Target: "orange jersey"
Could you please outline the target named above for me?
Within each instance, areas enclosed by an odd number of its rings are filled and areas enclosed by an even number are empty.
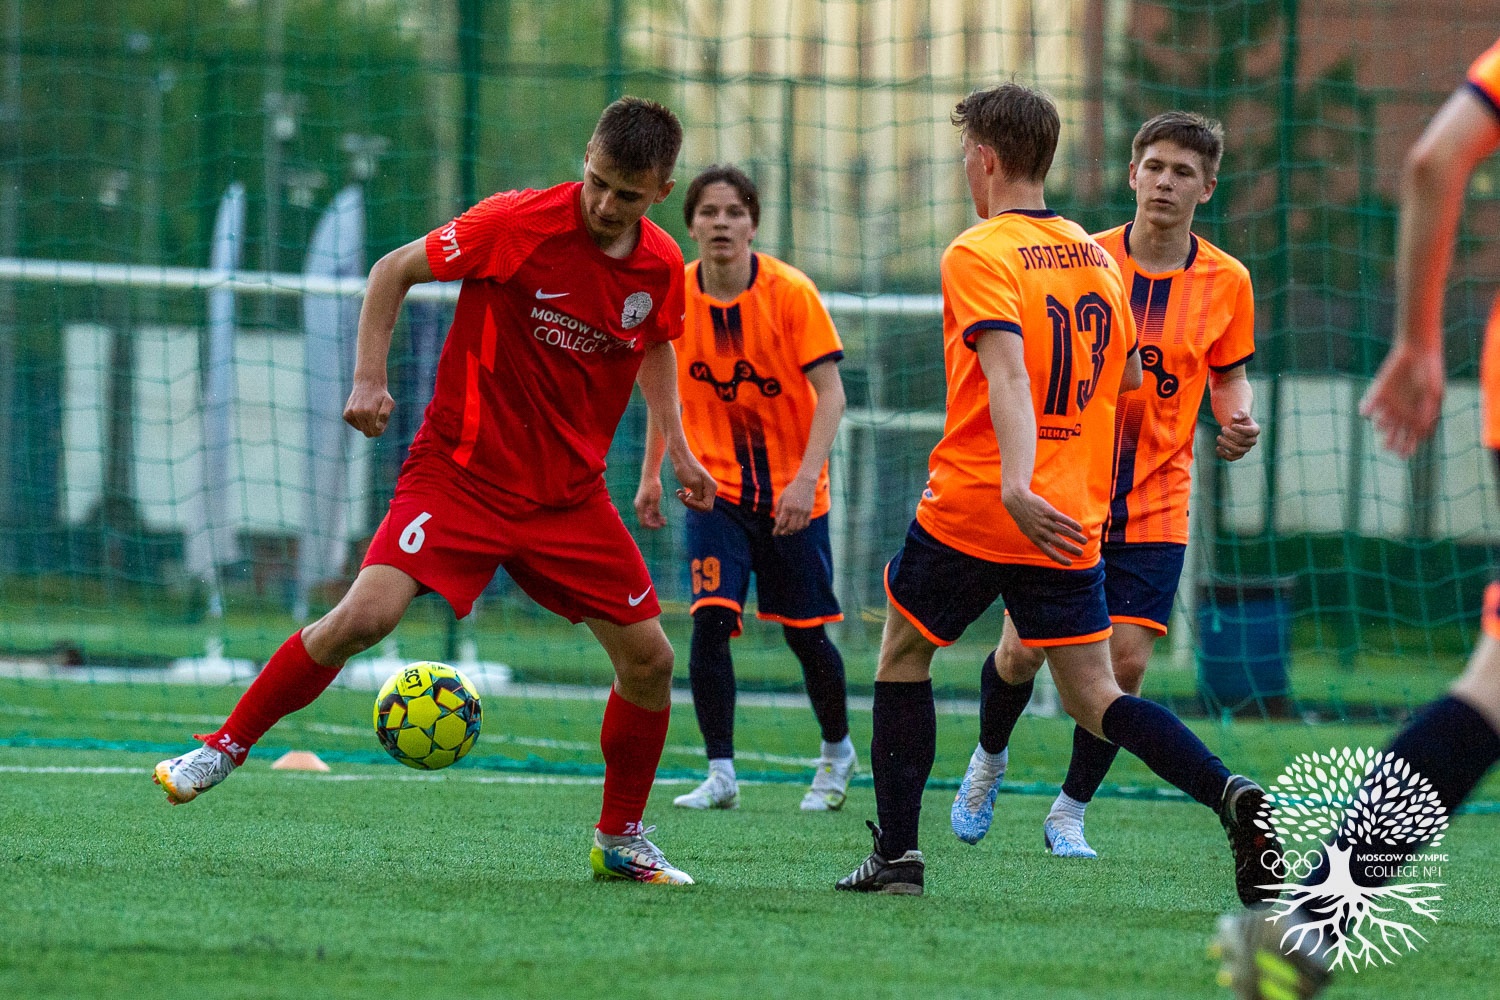
[[[1485,447],[1493,449],[1500,448],[1500,296],[1496,296],[1487,325],[1481,362],[1481,403],[1482,441]],[[1467,77],[1468,89],[1478,97],[1500,118],[1500,40],[1471,64]]]
[[[991,417],[988,384],[973,344],[980,334],[1022,337],[1038,434],[1032,490],[1081,524],[1088,541],[1071,568],[1086,569],[1097,563],[1107,498],[1116,399],[1126,359],[1136,344],[1134,323],[1116,262],[1082,228],[1050,211],[1009,210],[971,228],[949,245],[942,258],[944,359],[947,379],[947,409],[943,436],[930,456],[928,485],[917,508],[917,521],[938,540],[969,555],[995,562],[1057,566],[1021,533],[1001,502],[1001,459]]]
[[[797,474],[807,446],[817,395],[805,373],[813,367],[843,358],[842,343],[812,281],[796,268],[765,254],[754,253],[749,288],[724,303],[704,293],[697,261],[687,265],[685,333],[676,345],[684,430],[693,452],[716,480],[720,498],[770,516],[780,495]],[[812,516],[820,517],[830,509],[827,463],[819,473]]]
[[[1105,541],[1187,543],[1194,432],[1210,369],[1225,372],[1247,362],[1254,353],[1254,302],[1249,272],[1238,260],[1194,234],[1184,267],[1154,275],[1140,270],[1130,254],[1131,223],[1094,236],[1120,265],[1138,335],[1144,373],[1143,386],[1120,397],[1116,414],[1115,449]]]

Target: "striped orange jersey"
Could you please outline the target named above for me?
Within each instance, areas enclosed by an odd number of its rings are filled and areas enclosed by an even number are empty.
[[[1482,439],[1484,446],[1493,449],[1500,448],[1500,295],[1492,305],[1486,331],[1481,366]],[[1500,118],[1500,40],[1475,60],[1467,74],[1468,89],[1477,96]]]
[[[1114,456],[1106,542],[1187,542],[1194,430],[1210,370],[1227,371],[1247,362],[1254,353],[1254,303],[1249,271],[1235,258],[1193,234],[1183,267],[1154,275],[1139,269],[1130,252],[1131,222],[1094,236],[1120,265],[1137,330],[1144,372],[1143,386],[1120,398],[1116,416]]]
[[[1116,399],[1126,359],[1135,346],[1135,328],[1116,262],[1082,228],[1049,210],[1010,210],[970,228],[946,249],[942,261],[944,359],[947,379],[947,410],[943,436],[930,456],[928,485],[917,508],[917,521],[938,540],[969,555],[996,562],[1056,566],[1018,528],[1001,502],[1001,460],[990,412],[988,384],[973,346],[979,334],[1022,336],[1038,433],[1032,490],[1080,523],[1089,540],[1072,568],[1085,569],[1097,563],[1107,497],[1102,485],[1109,476]]]
[[[842,343],[812,281],[796,268],[765,254],[752,254],[750,287],[728,302],[715,299],[704,292],[698,261],[686,266],[685,334],[677,344],[679,389],[685,432],[693,452],[716,479],[720,498],[757,513],[772,514],[777,500],[799,471],[808,440],[817,396],[805,373],[815,366],[843,358]],[[826,462],[817,484],[812,517],[826,515],[830,505]]]

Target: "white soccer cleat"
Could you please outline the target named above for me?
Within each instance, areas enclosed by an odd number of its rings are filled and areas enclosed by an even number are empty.
[[[606,836],[596,829],[590,855],[590,862],[596,879],[624,879],[656,884],[693,885],[694,881],[689,875],[670,864],[657,846],[647,839],[646,835],[656,830],[652,825],[633,837]]]
[[[1069,815],[1055,812],[1048,815],[1044,823],[1044,842],[1047,849],[1055,856],[1069,858],[1095,859],[1098,855],[1085,839],[1082,819]]]
[[[184,755],[160,762],[155,768],[154,781],[163,788],[171,805],[185,804],[219,783],[237,767],[229,756],[207,746],[200,746]]]
[[[700,810],[721,809],[737,809],[739,804],[737,781],[720,771],[711,770],[707,779],[692,791],[674,798],[673,803],[677,807]]]
[[[801,811],[838,811],[846,800],[848,783],[857,765],[857,757],[851,753],[845,760],[820,759],[817,764],[817,770],[810,787],[800,802]]]

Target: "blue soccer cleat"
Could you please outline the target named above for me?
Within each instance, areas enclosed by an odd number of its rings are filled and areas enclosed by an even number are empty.
[[[1099,855],[1085,840],[1082,819],[1075,816],[1051,812],[1045,820],[1043,829],[1045,846],[1054,856],[1068,858],[1095,859]]]
[[[956,836],[965,843],[976,844],[986,835],[991,825],[1000,783],[1004,775],[1008,760],[1008,748],[996,756],[988,753],[979,745],[972,756],[964,777],[955,797],[951,812],[951,826]]]

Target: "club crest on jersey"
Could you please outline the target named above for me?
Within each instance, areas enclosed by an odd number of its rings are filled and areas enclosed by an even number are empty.
[[[625,300],[621,315],[621,322],[624,329],[628,330],[635,327],[645,320],[652,308],[653,300],[649,293],[642,291],[633,293]]]
[[[1157,394],[1162,399],[1168,399],[1176,394],[1180,386],[1178,377],[1165,368],[1163,352],[1159,346],[1146,346],[1140,350],[1143,371],[1155,374],[1157,381]]]
[[[763,397],[772,398],[780,394],[781,388],[779,381],[773,377],[762,377],[756,371],[752,363],[745,359],[740,359],[735,364],[732,377],[729,381],[721,382],[716,379],[710,366],[704,361],[694,361],[689,368],[689,375],[692,379],[711,385],[720,399],[726,402],[733,402],[737,400],[740,384],[745,383],[755,384]]]

